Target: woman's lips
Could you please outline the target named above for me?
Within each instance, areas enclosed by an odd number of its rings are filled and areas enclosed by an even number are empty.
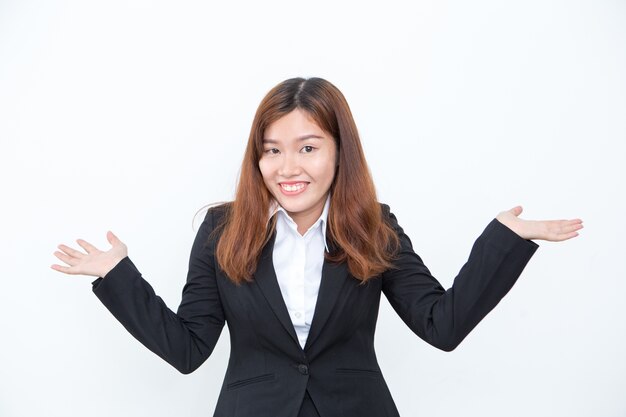
[[[284,195],[291,196],[297,195],[305,191],[308,185],[308,183],[304,182],[301,182],[297,183],[293,183],[289,184],[283,183],[284,184],[279,184],[281,191]]]

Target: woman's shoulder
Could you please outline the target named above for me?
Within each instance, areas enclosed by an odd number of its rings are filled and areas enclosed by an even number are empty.
[[[384,221],[395,230],[398,231],[398,229],[402,230],[398,224],[398,221],[395,215],[391,210],[390,206],[388,204],[378,201],[381,209],[381,216]]]
[[[391,209],[389,205],[385,203],[378,201],[378,203],[380,206],[383,219],[387,220],[388,219],[389,219],[392,214],[391,213]]]
[[[220,202],[212,203],[210,207],[209,208],[210,211],[213,211],[213,213],[218,215],[227,212],[232,206],[234,202],[235,201],[222,201]]]
[[[207,211],[204,218],[204,221],[210,221],[214,224],[219,223],[222,218],[230,209],[232,207],[233,201],[222,201],[209,204]]]

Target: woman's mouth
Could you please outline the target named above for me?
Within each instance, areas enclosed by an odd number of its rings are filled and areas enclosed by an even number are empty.
[[[304,182],[300,182],[298,183],[284,184],[279,184],[281,190],[284,195],[288,195],[290,196],[299,194],[305,191],[308,185],[308,183]]]

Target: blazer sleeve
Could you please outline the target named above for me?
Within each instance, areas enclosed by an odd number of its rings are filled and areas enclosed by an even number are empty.
[[[401,242],[399,257],[394,263],[395,267],[383,273],[383,292],[396,312],[414,333],[428,343],[444,351],[450,351],[456,348],[477,324],[493,309],[512,287],[539,246],[537,243],[523,238],[494,218],[487,226],[474,243],[468,259],[454,280],[452,287],[446,291],[431,274],[420,258],[414,251],[410,240],[387,205],[383,204],[383,212],[391,226],[396,230]]]
[[[183,374],[191,373],[201,365],[211,354],[218,340],[225,323],[225,318],[217,287],[212,244],[207,243],[208,237],[213,228],[213,210],[209,209],[195,237],[189,260],[187,279],[182,291],[182,299],[176,313],[169,309],[141,274],[128,256],[123,259],[108,273],[92,282],[92,291],[123,326],[140,342]]]

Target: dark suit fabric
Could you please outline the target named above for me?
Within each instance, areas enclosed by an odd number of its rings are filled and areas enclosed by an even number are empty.
[[[362,285],[348,271],[345,263],[335,265],[324,261],[320,286],[313,320],[304,350],[300,345],[279,288],[272,262],[272,252],[275,234],[264,248],[252,282],[236,287],[217,266],[214,251],[218,235],[206,240],[224,212],[225,205],[210,208],[200,226],[191,250],[187,279],[182,291],[182,299],[176,314],[168,308],[127,256],[104,277],[93,281],[93,292],[130,333],[149,349],[184,374],[193,372],[210,356],[226,322],[230,336],[230,358],[213,417],[386,417],[395,417],[399,415],[376,358],[374,336],[381,294],[385,295],[393,308],[410,329],[427,343],[446,351],[453,350],[510,290],[537,249],[537,243],[522,238],[494,218],[473,244],[468,260],[461,268],[450,289],[445,290],[429,271],[412,247],[412,243],[386,204],[381,204],[383,216],[395,229],[401,240],[400,256],[392,268]]]
[[[298,415],[298,417],[320,417],[320,416],[307,390],[306,389],[304,399],[300,408]]]

